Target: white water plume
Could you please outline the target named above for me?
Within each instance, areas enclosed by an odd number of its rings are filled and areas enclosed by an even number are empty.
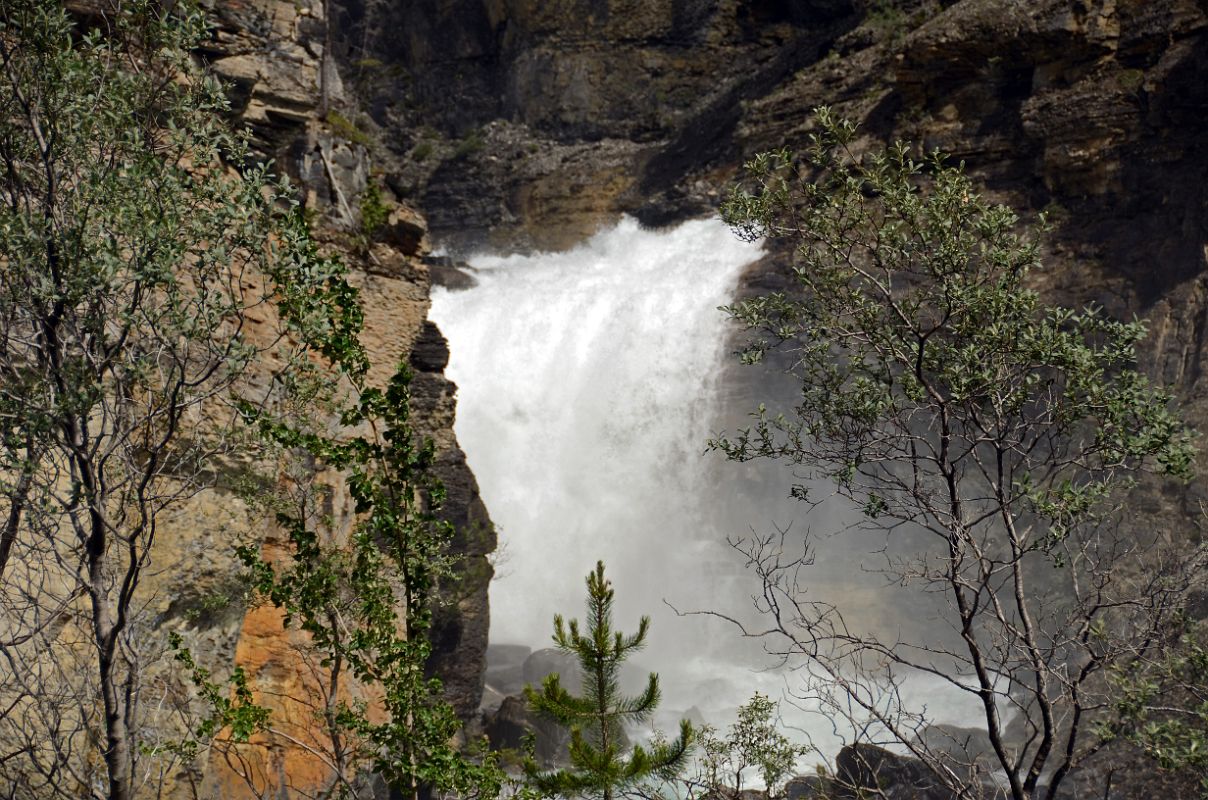
[[[553,613],[577,615],[583,605],[585,576],[601,558],[618,589],[618,622],[631,629],[641,613],[658,615],[651,642],[670,636],[663,598],[683,604],[712,580],[710,562],[725,531],[713,529],[704,505],[705,443],[716,415],[715,381],[724,357],[726,319],[716,308],[731,299],[741,269],[760,255],[760,247],[740,241],[718,220],[692,221],[666,232],[643,230],[632,218],[565,253],[470,259],[479,285],[463,292],[435,290],[431,315],[450,340],[449,377],[460,386],[457,431],[501,536],[504,557],[491,591],[492,639],[543,646],[549,641]]]
[[[616,628],[632,633],[641,614],[653,616],[649,650],[638,657],[641,668],[657,670],[663,679],[665,719],[694,707],[709,722],[724,725],[756,689],[777,698],[790,675],[759,671],[757,653],[729,626],[706,617],[679,617],[668,607],[717,610],[740,617],[749,611],[753,580],[742,575],[742,558],[724,543],[736,526],[781,524],[761,499],[745,498],[719,456],[704,453],[707,437],[719,427],[718,380],[728,359],[727,320],[717,307],[731,301],[742,269],[761,255],[760,246],[740,241],[720,220],[697,220],[663,231],[644,230],[630,218],[565,253],[470,258],[478,284],[467,290],[434,289],[431,315],[450,341],[448,375],[459,387],[456,432],[500,533],[503,555],[491,592],[492,642],[549,647],[554,613],[580,618],[584,603],[584,576],[602,559],[617,591]],[[831,570],[829,577],[845,599],[877,618],[894,617],[877,606],[876,594]],[[832,755],[838,743],[830,720],[792,713],[790,722],[812,733],[816,743]],[[910,693],[934,701],[943,694],[936,680],[922,680]],[[783,486],[763,488],[767,497],[784,497]],[[944,714],[938,721],[959,722],[964,715]]]

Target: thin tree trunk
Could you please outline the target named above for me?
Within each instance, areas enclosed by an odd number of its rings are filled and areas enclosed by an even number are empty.
[[[132,800],[132,747],[125,699],[117,656],[117,644],[120,628],[109,604],[106,569],[108,550],[108,527],[99,493],[98,482],[87,456],[77,453],[74,457],[79,471],[78,478],[89,504],[88,535],[85,547],[88,569],[87,580],[92,609],[93,633],[98,656],[98,674],[104,708],[106,747],[103,754],[108,774],[109,800]],[[83,425],[71,430],[76,447],[80,447]]]
[[[3,531],[0,531],[0,578],[2,578],[20,527],[21,518],[32,482],[32,474],[27,470],[23,470],[21,475],[9,498],[10,505],[9,512]]]
[[[103,579],[102,558],[91,562],[89,573],[93,611],[94,633],[98,650],[98,668],[105,716],[106,747],[104,754],[109,780],[109,800],[132,800],[131,756],[132,750],[123,694],[120,690],[120,679],[116,656],[117,631],[100,583]]]

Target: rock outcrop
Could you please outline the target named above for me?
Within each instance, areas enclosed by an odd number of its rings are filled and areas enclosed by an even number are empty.
[[[337,48],[353,86],[395,150],[405,157],[387,179],[399,191],[417,198],[444,243],[465,246],[486,241],[501,247],[568,247],[620,210],[637,211],[677,181],[687,167],[726,153],[743,101],[756,98],[820,56],[829,41],[856,20],[850,0],[812,0],[792,4],[767,0],[696,0],[680,1],[584,0],[556,4],[529,0],[478,0],[377,4],[339,1]],[[693,208],[707,207],[711,187],[701,186]]]
[[[469,720],[481,702],[489,615],[486,592],[492,571],[487,557],[496,547],[493,527],[453,432],[456,387],[443,376],[449,350],[438,329],[426,320],[430,287],[428,223],[415,208],[386,196],[386,222],[370,236],[360,228],[362,203],[371,182],[378,182],[372,140],[352,122],[357,116],[355,101],[346,93],[328,43],[330,33],[323,0],[221,0],[212,5],[213,35],[198,54],[228,84],[234,123],[249,128],[257,156],[271,161],[298,189],[321,247],[344,257],[366,313],[364,342],[371,360],[370,382],[383,383],[400,363],[411,367],[414,421],[417,434],[435,441],[438,453],[437,473],[448,491],[442,513],[456,528],[453,550],[460,556],[461,578],[438,609],[432,633],[435,649],[429,668],[443,679],[448,698],[458,713]],[[244,669],[258,702],[272,709],[275,734],[264,736],[235,756],[220,747],[207,762],[181,770],[167,781],[163,795],[235,798],[311,796],[326,784],[330,773],[312,745],[318,696],[314,665],[304,656],[305,635],[283,626],[283,612],[270,606],[247,607],[235,545],[257,545],[267,559],[286,550],[285,534],[226,491],[206,491],[163,523],[153,561],[180,566],[147,585],[147,594],[164,598],[149,637],[178,631],[202,665],[223,676],[236,663]],[[351,510],[334,475],[333,515],[350,521]]]
[[[501,751],[510,751],[513,756],[524,754],[531,739],[533,749],[533,756],[536,762],[546,767],[567,764],[566,754],[571,738],[568,730],[551,721],[540,718],[529,710],[527,702],[523,696],[512,695],[503,699],[498,708],[484,715],[484,731],[492,748]]]

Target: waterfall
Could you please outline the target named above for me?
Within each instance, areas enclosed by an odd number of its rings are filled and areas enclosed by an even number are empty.
[[[500,575],[491,587],[492,639],[544,646],[549,640],[554,612],[577,616],[584,602],[583,576],[602,558],[618,590],[618,621],[631,629],[642,612],[658,616],[651,642],[667,637],[672,623],[662,599],[680,603],[702,583],[701,549],[712,550],[726,532],[712,529],[704,503],[705,444],[716,423],[715,383],[725,347],[726,318],[716,308],[731,299],[741,269],[760,255],[760,247],[739,241],[720,220],[690,221],[670,231],[647,231],[628,218],[567,253],[471,258],[478,285],[467,291],[434,290],[432,316],[450,340],[449,376],[459,387],[458,438],[468,456],[502,540]]]
[[[490,594],[493,642],[548,647],[555,613],[582,618],[585,575],[602,559],[617,591],[616,627],[632,633],[641,614],[653,617],[649,649],[638,657],[642,668],[659,671],[664,685],[664,720],[693,708],[710,722],[723,725],[755,689],[778,698],[786,676],[758,670],[758,658],[730,626],[707,617],[681,617],[672,608],[744,614],[754,587],[743,575],[741,559],[724,541],[739,526],[785,522],[745,517],[764,511],[765,500],[746,497],[719,454],[705,454],[706,439],[720,427],[719,377],[728,358],[728,319],[717,307],[732,300],[741,270],[762,255],[760,245],[742,242],[718,219],[690,221],[669,230],[651,231],[626,218],[567,253],[471,257],[476,286],[463,290],[434,289],[431,316],[448,338],[452,355],[446,373],[459,387],[457,433],[500,534],[502,553]],[[833,754],[836,741],[830,720],[792,720],[812,733],[822,749]],[[875,597],[865,591],[873,615],[884,615]],[[916,687],[920,697],[935,696],[929,681]],[[788,483],[766,490],[783,499]],[[844,585],[844,596],[856,601],[859,590]]]

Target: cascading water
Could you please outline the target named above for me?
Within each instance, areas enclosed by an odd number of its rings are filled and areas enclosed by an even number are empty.
[[[554,612],[577,614],[583,603],[583,578],[601,558],[618,586],[619,616],[630,628],[640,613],[658,614],[652,645],[670,636],[663,599],[684,604],[709,578],[710,561],[724,532],[712,529],[706,505],[704,446],[716,417],[715,383],[725,344],[725,318],[716,308],[730,300],[741,269],[760,255],[759,247],[739,241],[720,221],[694,221],[668,232],[645,231],[629,218],[568,253],[471,259],[479,285],[465,292],[434,291],[432,316],[449,338],[452,355],[447,374],[460,386],[457,431],[501,535],[503,554],[491,595],[493,641],[548,643]]]
[[[752,584],[743,580],[741,558],[724,543],[736,525],[777,524],[766,512],[761,520],[742,517],[767,511],[749,497],[736,514],[734,479],[718,468],[720,457],[704,454],[706,439],[719,426],[718,380],[727,359],[727,318],[716,308],[732,299],[741,270],[761,255],[760,246],[739,241],[719,219],[690,221],[668,231],[643,230],[630,218],[566,253],[470,258],[478,284],[464,291],[434,290],[431,315],[450,341],[449,377],[460,386],[456,432],[500,532],[502,555],[491,591],[492,642],[549,647],[553,615],[580,616],[584,601],[583,579],[598,559],[604,560],[617,591],[616,624],[631,633],[642,613],[653,617],[649,649],[640,656],[641,667],[659,671],[664,689],[664,720],[694,708],[708,721],[724,725],[756,689],[776,697],[788,676],[757,670],[763,666],[730,626],[708,617],[679,617],[671,608],[718,610],[738,616],[749,610]],[[794,716],[793,723],[809,731],[824,753],[838,746],[830,720]],[[917,692],[934,696],[933,686],[919,685]],[[855,600],[855,581],[842,589]]]

